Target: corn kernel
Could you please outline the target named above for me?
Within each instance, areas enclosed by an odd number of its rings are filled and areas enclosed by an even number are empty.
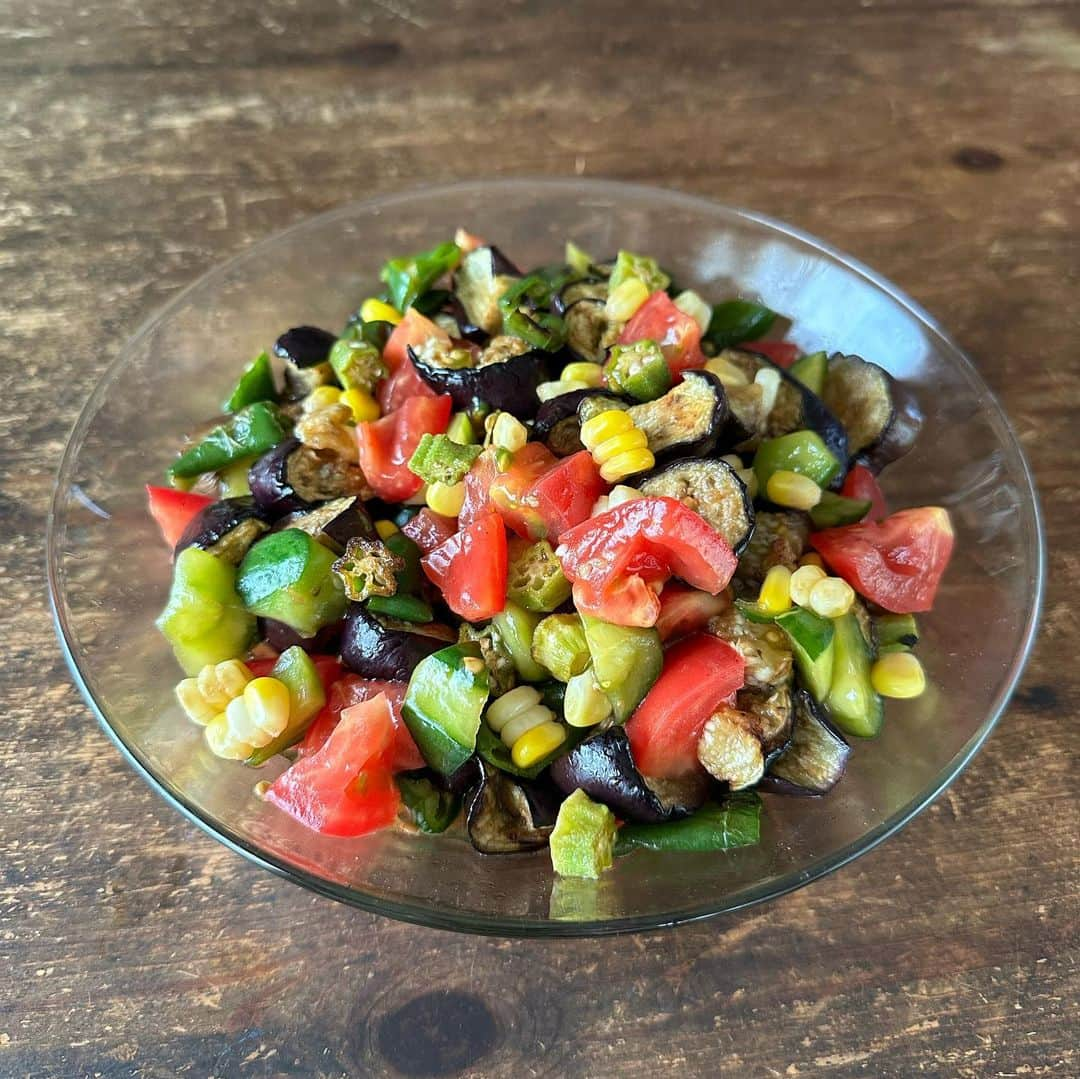
[[[589,388],[598,388],[603,385],[604,378],[602,365],[594,362],[580,361],[582,362],[571,362],[564,367],[560,375],[560,380],[564,381],[568,380],[582,382]]]
[[[882,656],[872,665],[870,674],[873,687],[880,695],[895,699],[908,699],[920,696],[926,688],[926,676],[921,664],[913,654],[906,652],[894,652]]]
[[[379,519],[374,522],[374,526],[379,538],[384,541],[401,530],[392,521],[385,519]]]
[[[820,568],[824,568],[824,561],[820,555],[815,552],[808,552],[800,557],[799,562],[799,566],[816,566]]]
[[[288,724],[290,713],[290,696],[288,688],[282,681],[273,677],[259,677],[249,683],[244,690],[243,699],[250,721],[264,737],[275,738],[283,732]]]
[[[185,713],[192,721],[204,726],[216,716],[217,710],[206,701],[203,695],[199,690],[197,678],[184,678],[175,688],[176,697]]]
[[[767,613],[774,614],[779,614],[790,609],[792,600],[791,589],[792,573],[786,566],[778,565],[769,569],[762,584],[758,599],[758,606]]]
[[[247,758],[256,748],[250,744],[236,739],[231,735],[226,714],[222,712],[207,724],[204,732],[206,741],[213,754],[224,759],[235,760],[242,760]]]
[[[769,477],[766,484],[766,492],[768,499],[778,505],[801,510],[808,510],[817,505],[821,498],[821,488],[811,479],[798,473],[786,470],[778,470]]]
[[[685,290],[675,297],[674,304],[677,308],[694,319],[703,334],[707,331],[712,315],[712,308],[699,294],[692,290]]]
[[[601,443],[617,435],[627,432],[634,428],[633,420],[627,412],[619,409],[609,409],[597,414],[584,422],[581,427],[580,436],[583,445],[591,451]]]
[[[465,497],[465,485],[463,481],[450,485],[435,481],[427,485],[426,500],[427,506],[434,512],[447,517],[457,517],[462,509]]]
[[[607,506],[610,508],[626,502],[636,500],[645,497],[640,490],[626,485],[616,485],[609,493],[607,497],[608,501]]]
[[[394,307],[376,298],[368,298],[362,304],[360,310],[360,317],[365,322],[385,322],[396,325],[402,321],[402,314]]]
[[[625,323],[644,304],[650,294],[647,286],[638,277],[629,277],[610,292],[605,305],[605,314],[609,323]]]
[[[779,371],[772,368],[762,368],[755,376],[754,383],[762,388],[762,415],[767,416],[772,410],[775,405],[782,377]]]
[[[561,724],[550,719],[531,729],[514,743],[511,753],[514,764],[519,768],[527,768],[542,760],[561,746],[566,740],[568,730]]]
[[[655,464],[655,458],[652,452],[646,448],[638,448],[622,453],[608,461],[600,469],[600,475],[605,482],[614,483],[625,477],[647,471],[653,468]]]
[[[708,360],[705,365],[705,370],[716,376],[725,387],[739,387],[749,385],[749,378],[740,368],[722,356],[718,356]]]
[[[811,591],[818,582],[826,579],[827,575],[822,567],[810,564],[800,566],[791,576],[790,585],[791,600],[795,603],[804,608],[809,606]]]
[[[648,443],[645,433],[633,426],[630,430],[612,437],[603,441],[592,450],[592,455],[596,464],[601,466],[617,456],[632,450],[647,448]]]
[[[580,380],[561,379],[540,383],[536,388],[536,395],[542,403],[561,395],[579,390],[592,388],[590,384]]]
[[[554,715],[552,711],[542,704],[538,704],[514,715],[505,725],[500,733],[501,738],[506,746],[510,749],[526,733],[536,727],[553,719]]]
[[[524,447],[528,440],[528,432],[524,425],[514,416],[508,412],[500,412],[495,415],[491,428],[491,444],[499,448],[503,448],[511,452],[516,452]]]
[[[349,407],[353,414],[353,418],[356,423],[371,422],[378,419],[381,413],[378,403],[372,395],[362,390],[354,388],[344,391],[341,395],[341,402]]]
[[[490,704],[486,713],[486,719],[488,724],[494,732],[500,733],[506,724],[514,715],[535,705],[540,701],[540,694],[534,687],[522,685],[502,695]]]
[[[841,578],[833,577],[826,577],[813,585],[808,598],[809,608],[815,613],[823,617],[836,618],[848,613],[854,605],[855,593],[851,586]]]
[[[319,411],[340,403],[342,396],[342,391],[334,386],[322,385],[312,390],[305,400],[304,407],[306,412]]]

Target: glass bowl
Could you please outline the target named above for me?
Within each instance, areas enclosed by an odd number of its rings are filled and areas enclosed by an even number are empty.
[[[500,180],[418,190],[344,206],[267,239],[201,278],[142,326],[105,373],[76,424],[62,462],[48,528],[48,569],[56,622],[75,680],[112,740],[153,787],[192,821],[243,856],[312,890],[375,913],[442,928],[503,935],[571,936],[660,927],[729,911],[796,889],[870,849],[925,807],[964,768],[1002,713],[1032,644],[1043,585],[1043,543],[1036,495],[1019,444],[996,400],[968,361],[930,317],[887,281],[819,241],[781,223],[678,193],[627,184],[573,180]],[[920,645],[931,688],[916,702],[889,702],[884,732],[874,741],[856,744],[846,778],[822,800],[767,796],[761,844],[708,857],[635,852],[594,883],[554,879],[547,853],[486,858],[474,853],[461,832],[431,838],[391,830],[355,841],[319,837],[252,795],[256,780],[274,777],[283,761],[256,772],[213,757],[172,698],[180,670],[153,624],[167,593],[171,561],[145,508],[144,483],[160,481],[181,437],[213,415],[241,365],[289,326],[304,323],[338,327],[372,287],[385,257],[432,246],[463,224],[491,238],[525,266],[558,259],[567,237],[599,255],[624,247],[654,254],[683,281],[715,299],[737,294],[761,299],[793,319],[793,337],[804,349],[855,352],[872,359],[915,388],[927,416],[915,451],[884,473],[884,492],[894,505],[942,504],[953,514],[957,550]]]

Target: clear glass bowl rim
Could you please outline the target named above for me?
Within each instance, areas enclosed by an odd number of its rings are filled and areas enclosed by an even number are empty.
[[[365,911],[424,926],[483,935],[525,937],[587,937],[664,928],[733,912],[792,892],[840,868],[876,847],[930,805],[970,762],[1005,711],[1033,648],[1043,604],[1046,567],[1046,543],[1041,507],[1029,464],[1005,411],[972,362],[930,314],[895,285],[858,260],[806,232],[770,216],[667,188],[604,179],[520,177],[423,186],[346,203],[262,238],[197,278],[144,320],[103,373],[76,420],[63,451],[46,525],[47,576],[53,621],[73,680],[110,740],[151,788],[201,830],[253,863],[314,892]],[[815,248],[875,286],[908,311],[950,353],[996,415],[1021,464],[1027,510],[1031,511],[1038,540],[1033,556],[1035,585],[1021,643],[995,701],[977,730],[923,791],[886,819],[851,843],[776,881],[745,889],[719,901],[658,914],[579,922],[540,921],[446,909],[427,903],[392,900],[336,884],[274,858],[218,821],[208,818],[175,786],[156,774],[137,746],[125,740],[112,724],[79,668],[72,632],[63,615],[56,531],[86,428],[123,370],[136,345],[186,302],[190,293],[210,285],[267,248],[361,211],[382,210],[420,198],[435,199],[448,194],[496,189],[525,195],[540,188],[572,197],[617,194],[660,197],[686,208],[752,223]]]

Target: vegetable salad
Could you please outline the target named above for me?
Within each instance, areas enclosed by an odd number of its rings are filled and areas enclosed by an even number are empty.
[[[880,367],[856,355],[805,354],[792,342],[768,337],[777,316],[743,298],[714,303],[678,285],[653,257],[624,250],[603,262],[569,242],[563,262],[523,271],[495,247],[461,230],[452,242],[384,264],[381,292],[365,300],[339,333],[307,325],[289,329],[244,369],[215,421],[174,459],[167,486],[148,486],[150,509],[174,555],[172,588],[158,624],[184,672],[175,694],[215,756],[277,776],[257,783],[257,794],[315,832],[353,837],[393,825],[439,834],[461,819],[472,845],[485,855],[549,848],[556,873],[593,878],[633,849],[712,852],[758,841],[760,792],[824,796],[844,775],[851,738],[872,738],[883,725],[883,699],[917,696],[925,687],[915,614],[930,609],[954,542],[947,513],[936,506],[889,511],[876,476],[913,445],[920,423],[916,401]]]

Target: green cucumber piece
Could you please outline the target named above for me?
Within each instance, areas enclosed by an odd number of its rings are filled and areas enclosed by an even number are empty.
[[[618,626],[588,615],[581,615],[582,621],[597,682],[611,703],[615,720],[620,723],[628,719],[660,675],[663,662],[663,653],[659,635],[656,630]]]
[[[810,510],[810,517],[815,528],[822,529],[843,526],[856,523],[862,520],[870,510],[872,504],[870,500],[853,499],[823,490],[819,503]]]
[[[919,641],[919,631],[917,621],[912,614],[887,614],[876,617],[873,622],[879,653],[888,649],[895,650],[913,648]]]
[[[828,361],[826,352],[821,351],[802,356],[789,369],[789,374],[800,382],[813,393],[820,397],[823,391],[828,368]]]
[[[314,636],[322,627],[343,618],[348,603],[341,581],[331,569],[336,555],[306,533],[297,529],[286,529],[266,536],[253,545],[240,564],[237,580],[237,589],[249,611],[254,614],[284,622],[304,637]]]
[[[825,701],[833,721],[844,733],[857,737],[873,737],[880,731],[883,720],[883,706],[881,698],[873,689],[870,677],[871,653],[854,612],[832,620],[835,630],[834,644],[835,656],[831,686]]]
[[[776,438],[762,441],[755,455],[753,465],[760,490],[765,491],[769,479],[775,472],[784,470],[807,476],[824,489],[838,475],[842,467],[841,463],[826,446],[820,435],[810,430],[799,430]]]
[[[817,702],[823,702],[828,695],[832,684],[835,653],[834,649],[835,627],[831,621],[803,608],[795,608],[776,617],[776,624],[783,629],[791,644],[793,657],[804,685]]]

